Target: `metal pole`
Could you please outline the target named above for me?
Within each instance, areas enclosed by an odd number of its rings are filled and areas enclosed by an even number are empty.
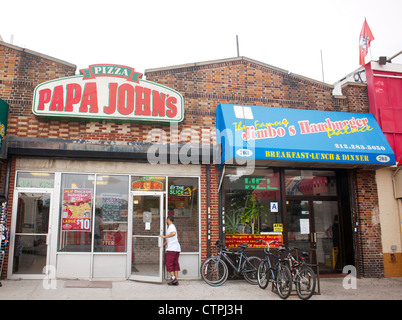
[[[237,51],[237,57],[239,57],[240,56],[239,51],[239,46],[238,35],[236,35],[236,39]]]
[[[325,82],[324,79],[324,73],[323,60],[322,49],[320,49],[321,55],[321,60],[322,72],[322,76],[323,82]]]
[[[211,226],[210,213],[211,215],[210,208],[210,164],[206,165],[206,182],[207,202],[207,257],[210,257],[211,255],[211,247],[210,249],[211,243]]]

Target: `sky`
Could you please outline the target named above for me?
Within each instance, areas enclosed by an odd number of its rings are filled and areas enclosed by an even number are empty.
[[[0,36],[6,42],[63,60],[76,65],[78,70],[99,63],[109,63],[129,66],[142,73],[147,69],[237,57],[236,36],[238,36],[240,55],[310,78],[332,84],[358,68],[359,36],[365,17],[375,38],[371,45],[371,52],[365,61],[378,60],[379,56],[391,56],[402,51],[402,0],[274,0],[205,0],[201,1],[183,0],[108,0],[68,0],[14,0],[1,3]],[[402,54],[392,62],[402,64]]]

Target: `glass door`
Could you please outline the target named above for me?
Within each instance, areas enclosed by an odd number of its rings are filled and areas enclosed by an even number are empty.
[[[288,242],[290,247],[294,247],[298,248],[302,251],[310,252],[312,245],[312,231],[310,218],[312,214],[308,200],[290,200],[286,202],[287,204],[287,212],[288,234]]]
[[[310,252],[314,263],[316,263],[315,253],[316,251],[318,263],[320,268],[320,272],[333,272],[341,269],[340,242],[338,218],[338,202],[325,200],[287,200],[288,241],[290,247],[296,247],[303,251]]]
[[[131,265],[131,275],[129,279],[156,282],[162,282],[162,267],[163,239],[158,236],[163,233],[163,192],[131,192],[132,214],[131,220],[132,232]]]
[[[16,197],[16,201],[14,204],[14,211],[16,214],[13,222],[15,233],[14,233],[12,249],[12,275],[18,275],[18,278],[43,278],[44,267],[49,264],[49,245],[50,241],[49,226],[51,207],[51,193],[33,192],[24,192],[18,191]]]
[[[314,216],[314,231],[313,238],[317,252],[318,260],[320,267],[320,271],[325,271],[329,272],[339,270],[341,269],[340,256],[340,246],[338,205],[338,201],[312,201]]]

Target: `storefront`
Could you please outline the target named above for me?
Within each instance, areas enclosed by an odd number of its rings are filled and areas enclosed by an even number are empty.
[[[199,252],[199,179],[200,173],[199,168],[194,167],[183,176],[179,167],[171,166],[156,169],[146,164],[125,165],[116,166],[106,173],[88,173],[90,168],[95,169],[100,167],[100,163],[94,162],[59,160],[54,161],[54,171],[34,171],[43,166],[45,160],[33,159],[31,160],[17,160],[17,168],[30,168],[30,170],[17,170],[13,207],[12,230],[16,230],[11,239],[9,271],[9,278],[44,278],[42,273],[47,266],[55,266],[51,271],[58,278],[113,279],[131,279],[161,282],[163,274],[163,250],[162,239],[158,236],[163,233],[166,215],[171,214],[176,217],[175,223],[180,230],[180,239],[183,251],[181,259],[183,278],[198,278]],[[70,172],[57,170],[63,167],[68,167]],[[121,174],[126,170],[137,174]]]
[[[344,265],[355,265],[354,235],[358,225],[353,216],[353,190],[350,173],[356,168],[378,168],[395,164],[395,158],[393,152],[373,116],[369,114],[330,112],[233,105],[219,105],[217,109],[217,131],[221,133],[223,182],[221,191],[225,230],[226,245],[236,247],[238,242],[250,242],[254,248],[260,247],[254,239],[277,240],[311,253],[312,262],[320,264],[320,272],[341,272]]]
[[[202,165],[183,165],[186,152],[168,144],[142,141],[149,136],[152,141],[153,128],[157,135],[171,131],[184,117],[184,103],[181,94],[167,87],[141,79],[141,75],[132,68],[118,65],[92,65],[87,69],[81,70],[81,74],[39,83],[33,92],[32,115],[28,117],[28,122],[43,126],[54,125],[53,129],[66,133],[62,138],[54,138],[49,131],[46,137],[39,137],[44,128],[33,136],[9,135],[4,140],[1,157],[8,160],[5,183],[9,184],[10,230],[10,244],[8,250],[7,277],[11,279],[42,279],[44,273],[56,278],[103,279],[129,279],[156,282],[161,282],[165,277],[163,240],[159,235],[164,234],[167,215],[175,215],[175,226],[180,230],[180,240],[182,251],[180,257],[180,278],[198,279],[201,256],[201,208],[200,204]],[[141,142],[135,142],[129,130],[141,132]]]

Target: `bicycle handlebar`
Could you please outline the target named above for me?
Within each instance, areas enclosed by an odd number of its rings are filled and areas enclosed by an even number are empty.
[[[273,244],[280,243],[279,241],[275,240],[273,240],[269,242],[267,242],[261,239],[257,239],[256,242],[268,244],[267,245]]]
[[[218,240],[217,240],[215,244],[215,248],[221,249],[225,249],[230,250],[232,249],[227,249],[226,245],[220,242],[222,241]],[[243,250],[247,248],[248,247],[248,243],[239,243],[238,245],[238,249],[239,248]]]

